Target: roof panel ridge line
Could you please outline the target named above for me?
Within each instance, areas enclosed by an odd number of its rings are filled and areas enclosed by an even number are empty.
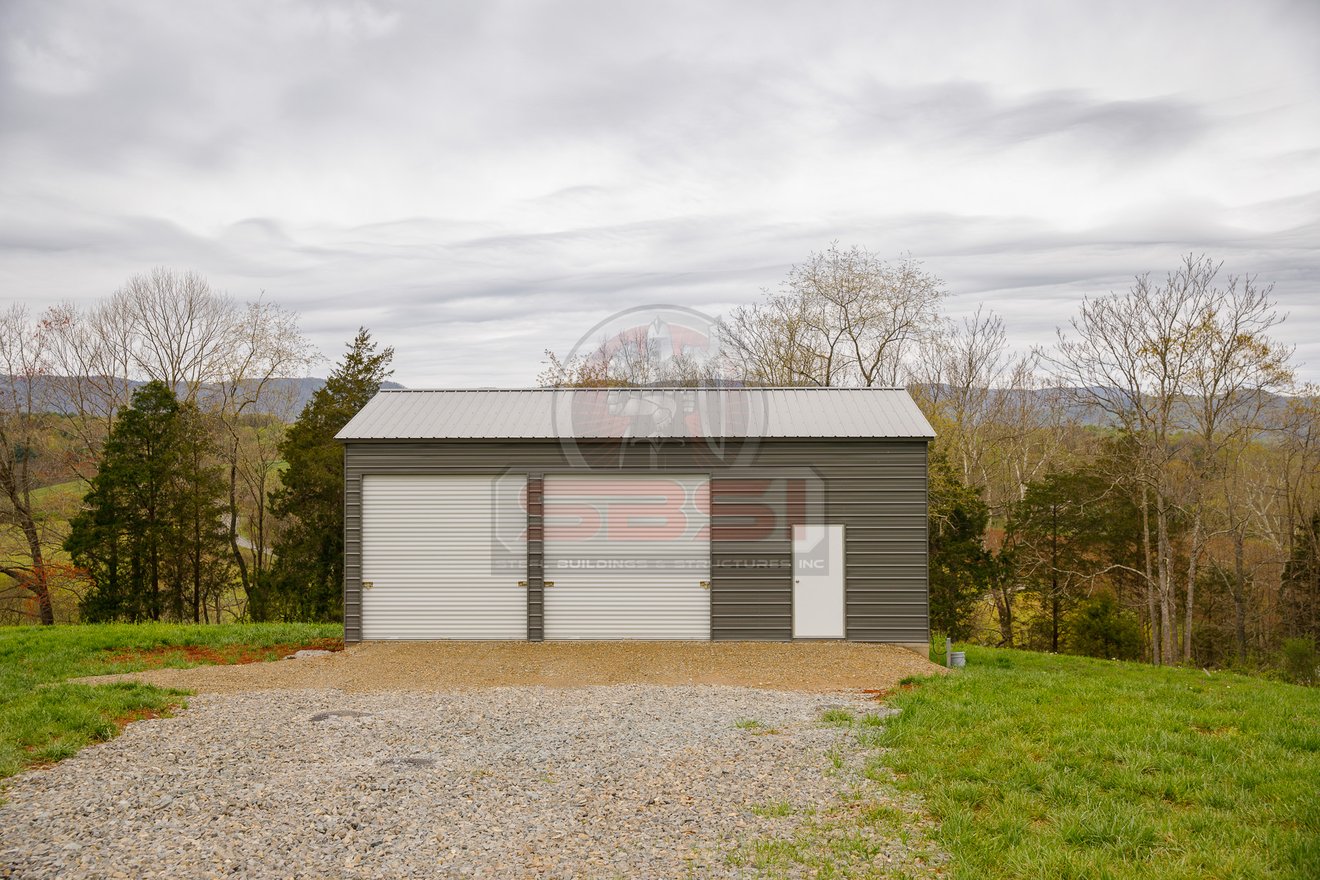
[[[613,390],[663,396],[662,392],[690,390],[709,397],[755,397],[763,402],[769,421],[760,431],[743,430],[729,431],[727,425],[705,425],[692,436],[727,438],[757,436],[765,438],[832,438],[917,439],[934,437],[934,430],[911,396],[900,388],[829,388],[798,386],[771,388],[733,388],[722,386],[687,389],[670,387],[665,389],[428,389],[383,389],[337,435],[337,439],[528,439],[579,438],[618,439],[616,431],[590,423],[554,430],[550,403],[556,398],[573,396],[573,390],[594,395]],[[859,395],[832,394],[828,391],[871,391],[879,393]],[[383,393],[406,390],[411,395],[408,400]]]
[[[383,394],[404,393],[548,393],[616,391],[705,391],[731,392],[774,391],[834,392],[847,392],[908,391],[904,386],[589,386],[585,387],[514,387],[504,388],[482,387],[452,387],[380,388],[377,393]]]

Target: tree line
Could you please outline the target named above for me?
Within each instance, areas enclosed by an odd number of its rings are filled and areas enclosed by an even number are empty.
[[[158,269],[132,278],[110,297],[85,309],[63,304],[35,316],[19,303],[0,314],[0,572],[12,582],[0,595],[0,614],[14,620],[145,620],[334,619],[341,614],[342,540],[342,452],[332,438],[388,377],[392,349],[379,349],[365,330],[360,330],[322,388],[295,414],[296,387],[283,379],[305,375],[321,357],[301,333],[295,315],[265,300],[243,303],[215,290],[198,274]]]
[[[1267,284],[1195,255],[1164,275],[1138,275],[1127,289],[1084,299],[1053,345],[1019,351],[1000,317],[985,309],[956,321],[946,315],[944,283],[915,259],[884,260],[863,248],[833,245],[791,269],[780,286],[728,314],[718,327],[716,356],[654,359],[639,340],[607,340],[583,357],[550,357],[542,385],[712,384],[907,387],[938,431],[929,458],[930,611],[933,629],[954,639],[1167,663],[1264,665],[1286,653],[1311,670],[1320,626],[1320,394],[1296,380],[1292,350],[1276,338],[1283,321]],[[34,317],[19,304],[0,315],[0,569],[13,583],[0,594],[0,614],[50,623],[57,619],[336,619],[342,612],[342,452],[332,437],[381,386],[393,355],[360,330],[324,385],[297,414],[285,377],[305,374],[319,359],[291,313],[266,300],[238,303],[194,274],[160,269],[132,278],[114,295],[85,309],[63,304]]]
[[[1320,630],[1320,393],[1297,380],[1292,348],[1276,338],[1283,321],[1269,285],[1250,275],[1231,274],[1209,257],[1191,255],[1165,275],[1137,275],[1128,289],[1085,298],[1052,345],[1018,351],[1000,317],[984,308],[958,321],[944,314],[944,283],[915,259],[884,260],[864,248],[835,245],[791,268],[782,284],[719,322],[717,355],[697,360],[684,355],[660,364],[646,358],[641,340],[606,339],[585,355],[564,359],[550,351],[542,385],[733,384],[792,386],[904,386],[911,392],[938,432],[930,450],[930,595],[932,628],[955,639],[1163,663],[1265,665],[1288,655],[1312,676]]]

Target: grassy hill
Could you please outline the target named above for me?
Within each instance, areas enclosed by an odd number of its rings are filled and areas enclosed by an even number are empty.
[[[31,494],[39,525],[45,535],[44,554],[47,563],[65,563],[70,560],[57,541],[68,532],[68,521],[80,508],[87,485],[81,480],[75,479],[34,489]],[[25,538],[17,526],[0,530],[0,563],[7,565],[27,566],[30,562]],[[57,590],[53,597],[56,607],[56,620],[69,620],[74,614],[75,598],[62,590]],[[35,614],[35,601],[26,598],[21,601],[11,597],[5,601],[5,611],[0,617],[6,623],[14,621],[17,607],[26,606]],[[14,580],[6,575],[0,575],[0,597],[12,591]],[[14,594],[28,597],[27,592]]]
[[[89,744],[115,736],[123,724],[147,713],[166,713],[183,702],[182,694],[140,684],[93,686],[65,681],[73,677],[131,671],[160,665],[189,666],[205,663],[247,661],[255,650],[265,659],[274,659],[298,647],[342,637],[342,627],[336,624],[106,624],[50,627],[0,627],[0,779],[32,765],[61,760]],[[205,653],[187,649],[206,648]]]
[[[968,669],[919,683],[891,696],[890,703],[903,711],[875,739],[877,773],[897,772],[900,786],[920,793],[940,826],[935,837],[953,855],[952,877],[964,878],[1320,878],[1320,690],[1239,675],[1006,650],[968,648]]]

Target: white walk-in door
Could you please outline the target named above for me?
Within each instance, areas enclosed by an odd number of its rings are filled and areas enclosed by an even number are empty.
[[[525,639],[527,635],[527,592],[518,582],[526,577],[526,531],[525,480],[479,476],[366,475],[362,483],[362,617],[363,639]]]
[[[545,482],[545,637],[551,639],[706,639],[710,638],[709,483],[707,476],[591,476],[547,475]]]
[[[844,527],[840,525],[813,525],[793,526],[793,637],[798,638],[845,638],[845,584]]]

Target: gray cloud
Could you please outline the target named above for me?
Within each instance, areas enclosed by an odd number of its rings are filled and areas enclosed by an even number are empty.
[[[1022,346],[1046,342],[1084,295],[1125,287],[1136,272],[1166,272],[1187,252],[1211,252],[1233,270],[1272,280],[1311,378],[1320,376],[1320,171],[1320,35],[1314,5],[1181,4],[1044,11],[1036,4],[917,6],[896,3],[718,4],[419,2],[48,3],[18,0],[0,6],[0,279],[6,297],[40,304],[105,295],[131,274],[161,263],[196,269],[238,297],[266,296],[302,312],[304,327],[331,356],[360,323],[398,349],[397,378],[412,384],[528,384],[545,348],[566,350],[605,314],[645,302],[670,302],[718,314],[777,284],[791,263],[837,239],[890,255],[911,252],[947,281],[955,312],[990,304]]]
[[[875,80],[853,94],[835,96],[841,111],[841,128],[857,141],[881,137],[899,137],[947,149],[968,145],[980,150],[1011,147],[1030,141],[1057,140],[1065,149],[1109,154],[1115,160],[1148,161],[1194,145],[1212,126],[1204,109],[1189,101],[1171,96],[1134,100],[1107,100],[1079,91],[1042,91],[1022,97],[997,96],[985,83],[947,82],[900,89]]]

